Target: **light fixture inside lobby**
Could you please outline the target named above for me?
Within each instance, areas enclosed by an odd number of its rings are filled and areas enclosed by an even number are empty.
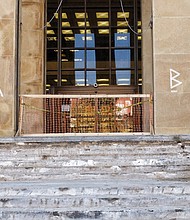
[[[67,19],[67,14],[66,13],[62,13],[62,19]],[[55,18],[58,19],[58,13],[54,13]]]
[[[117,26],[127,26],[129,25],[125,22],[127,21],[117,21]]]
[[[70,27],[70,23],[68,22],[62,22],[62,27]]]
[[[86,26],[90,26],[89,22],[88,21],[86,22],[77,22],[77,23],[79,27],[84,26],[85,26],[86,23]]]
[[[96,12],[96,16],[98,19],[101,18],[108,18],[108,12]]]
[[[65,40],[68,41],[74,41],[75,39],[75,37],[65,37]]]
[[[81,13],[83,12],[79,13],[75,13],[75,17],[78,19],[83,18],[85,18],[85,13]],[[88,14],[86,12],[86,18],[88,18]]]
[[[72,36],[73,32],[72,30],[71,30],[62,30],[62,34],[71,34]]]
[[[109,79],[108,79],[100,78],[102,79],[97,79],[97,82],[109,82]]]
[[[100,29],[98,30],[99,34],[109,34],[109,29]]]
[[[52,30],[47,30],[47,35],[54,35],[56,33]]]
[[[117,29],[117,33],[128,33],[128,29]]]
[[[99,27],[102,26],[109,26],[109,21],[98,21],[97,23]]]
[[[61,79],[61,82],[67,82],[67,79]],[[58,79],[54,79],[54,82],[58,82]]]
[[[89,30],[82,30],[84,29],[80,30],[80,34],[86,34],[84,33],[91,34],[91,30],[87,29]]]
[[[130,13],[128,12],[122,13],[124,12],[117,12],[117,18],[129,18]]]

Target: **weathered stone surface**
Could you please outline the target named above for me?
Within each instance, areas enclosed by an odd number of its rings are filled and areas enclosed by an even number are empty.
[[[1,105],[0,112],[0,136],[3,137],[14,135],[15,129],[14,118],[15,104],[14,106],[15,88],[15,71],[14,67],[15,63],[15,43],[16,41],[15,36],[15,32],[16,26],[15,28],[16,6],[16,1],[12,0],[2,1],[0,3],[1,12],[0,19],[0,71],[1,75],[0,86],[0,107]]]
[[[45,219],[49,220],[56,219],[100,219],[129,220],[133,219],[137,220],[178,219],[190,219],[190,213],[189,204],[190,202],[190,189],[189,184],[190,174],[189,170],[190,164],[190,147],[189,143],[170,144],[168,143],[150,143],[140,142],[136,143],[122,142],[104,142],[42,143],[32,143],[17,142],[10,144],[0,144],[0,219],[33,220]]]
[[[21,72],[20,79],[22,83],[20,89],[20,94],[43,94],[44,82],[43,76],[44,54],[44,1],[38,0],[40,1],[27,1],[22,0],[22,30],[21,35],[22,39],[21,46]]]
[[[153,37],[154,67],[154,82],[155,118],[155,130],[156,134],[189,134],[190,130],[190,121],[188,120],[190,112],[186,105],[182,104],[187,102],[189,95],[189,74],[190,64],[189,60],[190,54],[190,50],[189,37],[190,31],[188,27],[190,19],[188,11],[190,10],[190,1],[184,0],[180,1],[160,0],[162,1],[153,0]],[[171,69],[178,72],[179,76],[175,73],[171,74],[170,71]],[[179,81],[181,84],[175,87],[178,83]]]

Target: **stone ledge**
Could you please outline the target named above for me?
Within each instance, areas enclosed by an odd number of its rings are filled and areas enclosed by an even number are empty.
[[[74,135],[75,134],[68,136],[61,136],[59,135],[51,137],[45,136],[37,136],[31,137],[33,136],[17,137],[10,137],[0,138],[0,144],[3,143],[16,143],[21,142],[42,143],[51,143],[72,142],[82,142],[80,141],[89,142],[100,142],[104,141],[119,142],[160,142],[162,143],[167,142],[173,143],[186,142],[190,142],[190,135],[131,135],[133,134],[125,135],[121,134],[113,135],[112,134],[108,135],[102,135],[104,134],[98,135],[84,135],[86,134]]]

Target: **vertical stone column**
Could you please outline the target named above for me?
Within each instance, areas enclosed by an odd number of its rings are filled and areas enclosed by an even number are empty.
[[[189,78],[190,70],[190,19],[189,15],[190,9],[190,1],[186,0],[153,0],[153,37],[154,41],[153,45],[154,55],[154,86],[155,112],[155,128],[156,134],[189,134],[190,132],[190,76]]]
[[[142,62],[143,82],[143,93],[152,94],[153,92],[153,64],[152,55],[153,57],[152,50],[152,31],[151,27],[152,15],[152,0],[142,0],[141,3],[142,24]]]
[[[44,27],[43,29],[44,23],[44,0],[22,0],[22,16],[21,23],[22,21],[21,30],[21,57],[20,88],[20,94],[43,94],[43,73],[44,51]]]
[[[44,8],[44,4],[45,0],[22,0],[21,25],[21,56],[20,79],[20,94],[43,94],[44,84],[44,75],[43,71],[44,63],[44,13],[45,15]],[[31,115],[30,127],[35,128],[33,131],[29,131],[29,133],[43,133],[43,113],[44,104],[42,99],[37,99],[35,100],[31,100],[31,105],[29,105],[27,110],[31,110],[36,108],[36,111],[31,111]],[[24,133],[26,131],[21,131]]]
[[[151,28],[152,22],[152,0],[142,0],[141,3],[141,7],[142,27],[142,67],[143,89],[143,93],[153,95],[153,61],[152,36],[152,26]],[[152,117],[153,119],[152,109],[153,107],[151,103],[144,103],[144,110],[143,115],[144,113],[143,120],[143,131],[149,131],[153,132],[153,122]]]
[[[0,16],[0,72],[1,76],[0,85],[0,137],[13,136],[15,132],[15,76],[16,72],[15,64],[16,32],[15,34],[16,28],[16,2],[18,1],[12,0],[8,0],[4,1],[0,1],[0,7],[1,11]]]

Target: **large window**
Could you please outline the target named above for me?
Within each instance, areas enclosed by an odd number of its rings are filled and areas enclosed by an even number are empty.
[[[142,82],[141,71],[141,38],[140,34],[141,30],[140,0],[64,0],[59,11],[55,13],[61,1],[62,0],[47,0],[47,21],[50,21],[54,15],[54,19],[50,22],[47,22],[47,59],[46,90],[50,92],[51,88],[60,87],[88,87],[96,84],[101,87],[108,86],[124,86],[128,87],[133,86],[140,88]]]

